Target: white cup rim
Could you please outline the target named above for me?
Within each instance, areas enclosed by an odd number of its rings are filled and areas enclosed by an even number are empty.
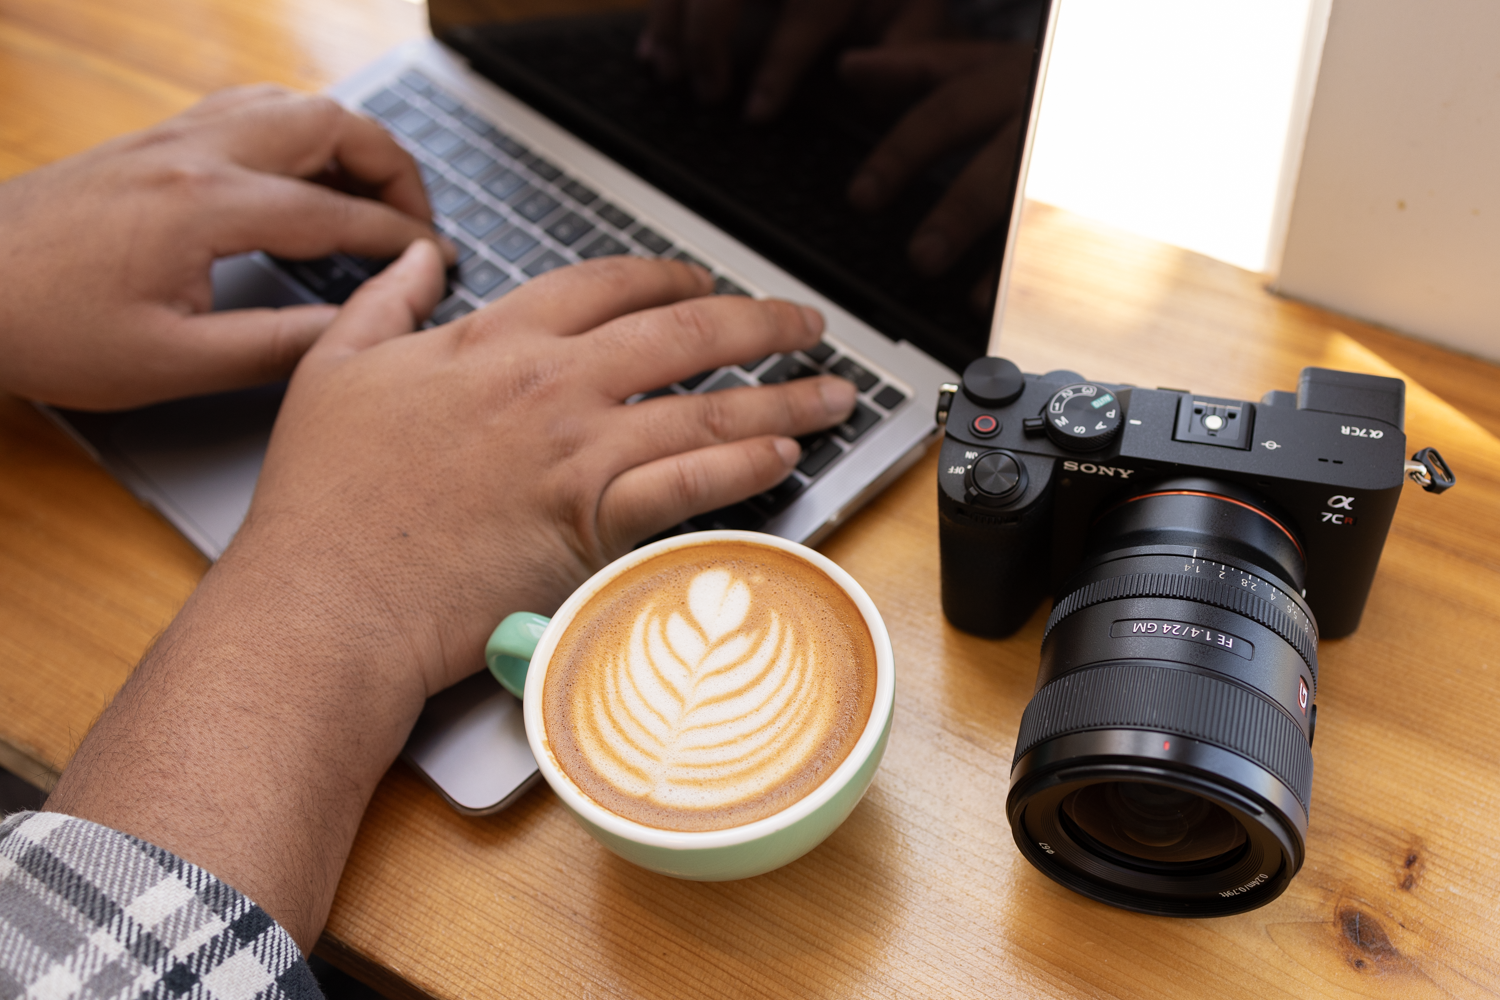
[[[888,632],[874,602],[854,578],[826,556],[799,543],[769,534],[737,530],[711,530],[669,537],[634,550],[595,573],[563,603],[544,630],[528,669],[522,704],[528,743],[546,781],[573,812],[608,834],[637,844],[675,850],[702,850],[750,843],[789,827],[815,813],[851,781],[881,741],[894,703],[894,660]],[[674,831],[648,826],[610,812],[579,789],[557,763],[546,742],[541,693],[550,659],[562,634],[580,608],[606,584],[625,571],[657,555],[680,547],[729,541],[763,545],[800,556],[829,576],[853,599],[869,628],[876,654],[876,690],[865,728],[845,759],[816,788],[782,811],[746,824],[712,831]]]

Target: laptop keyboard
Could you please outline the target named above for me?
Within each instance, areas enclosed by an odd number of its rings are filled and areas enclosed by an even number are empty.
[[[416,70],[407,70],[390,86],[367,98],[362,108],[390,131],[418,162],[438,228],[459,247],[449,295],[435,309],[428,325],[448,323],[492,301],[531,278],[581,260],[620,254],[675,258],[704,266],[714,273],[716,294],[751,295],[744,285],[676,244],[671,234],[650,225],[490,123]],[[907,395],[874,366],[828,337],[808,351],[776,354],[712,370],[633,398],[631,402],[673,394],[703,393],[759,384],[776,384],[827,373],[853,381],[860,393],[854,414],[841,426],[800,440],[804,453],[796,471],[778,486],[747,501],[693,518],[676,530],[721,528],[758,529],[784,510],[874,428],[907,401]],[[277,260],[278,265],[323,299],[340,304],[387,263],[344,253],[313,261]]]

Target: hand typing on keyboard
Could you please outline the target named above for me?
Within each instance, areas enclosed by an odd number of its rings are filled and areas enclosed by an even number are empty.
[[[88,409],[110,409],[266,382],[285,376],[337,312],[331,305],[211,313],[210,265],[215,258],[255,249],[303,259],[341,251],[389,259],[419,237],[434,237],[427,201],[415,163],[382,129],[327,99],[260,85],[221,92],[159,125],[0,184],[0,262],[7,290],[0,300],[0,389],[59,405]]]

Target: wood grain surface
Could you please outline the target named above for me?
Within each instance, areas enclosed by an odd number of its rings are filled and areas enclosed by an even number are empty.
[[[939,610],[934,455],[929,457],[822,546],[868,588],[891,628],[899,675],[892,743],[870,793],[844,826],[808,857],[772,874],[738,883],[696,884],[651,875],[613,857],[578,828],[544,787],[496,818],[460,818],[400,764],[380,786],[354,848],[320,952],[393,996],[784,997],[831,996],[1408,997],[1500,995],[1500,439],[1500,369],[1268,294],[1259,276],[1037,205],[1027,214],[1001,350],[1030,372],[1066,367],[1097,378],[1247,398],[1294,385],[1301,366],[1314,364],[1407,377],[1409,446],[1437,445],[1459,472],[1460,486],[1440,498],[1406,488],[1360,631],[1323,645],[1315,787],[1306,867],[1276,903],[1238,917],[1185,921],[1126,914],[1067,892],[1033,870],[1016,852],[1002,808],[1017,728],[1034,683],[1043,610],[1011,640],[978,640],[947,627]],[[26,402],[0,397],[0,763],[44,787],[202,574],[206,564],[168,525],[134,500]],[[316,88],[422,29],[422,9],[401,0],[0,0],[0,175],[14,174],[167,115],[217,86],[266,78]]]

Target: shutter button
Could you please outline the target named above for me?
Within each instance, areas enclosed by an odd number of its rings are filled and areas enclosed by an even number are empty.
[[[1000,422],[991,414],[980,414],[971,420],[970,429],[973,434],[982,438],[994,437],[1000,430]]]

